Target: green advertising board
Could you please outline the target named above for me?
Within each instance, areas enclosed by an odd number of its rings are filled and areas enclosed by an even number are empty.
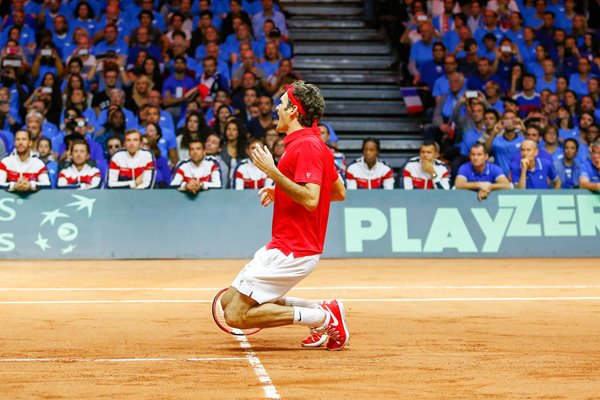
[[[138,191],[118,190],[84,191],[56,190],[21,196],[5,192],[0,198],[0,257],[6,259],[22,259],[203,258],[250,258],[256,249],[265,244],[270,238],[272,208],[261,208],[255,191],[208,191],[193,197],[173,190]],[[325,257],[600,257],[600,196],[586,191],[497,191],[481,203],[472,191],[395,191],[350,191],[346,202],[333,204],[325,248]]]

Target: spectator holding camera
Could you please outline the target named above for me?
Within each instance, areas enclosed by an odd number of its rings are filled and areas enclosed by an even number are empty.
[[[502,120],[498,122],[490,134],[485,145],[487,150],[491,150],[491,153],[494,157],[494,161],[502,170],[505,175],[509,173],[512,157],[520,152],[520,146],[524,139],[523,133],[527,130],[522,120],[512,111],[506,111]]]

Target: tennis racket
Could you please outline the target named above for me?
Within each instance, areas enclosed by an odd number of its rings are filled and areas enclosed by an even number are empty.
[[[221,305],[221,299],[224,294],[229,288],[224,288],[218,292],[213,301],[212,306],[212,312],[213,318],[217,326],[222,330],[227,333],[238,336],[248,335],[252,335],[262,330],[262,328],[239,329],[231,327],[226,323],[224,316],[224,312]]]

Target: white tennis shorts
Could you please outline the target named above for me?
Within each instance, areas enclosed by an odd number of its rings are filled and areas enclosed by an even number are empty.
[[[253,258],[240,272],[231,285],[241,293],[252,298],[260,304],[271,302],[283,297],[290,290],[313,271],[319,260],[320,256],[316,255],[294,258],[292,253],[287,256],[278,249],[267,249],[263,247],[255,253]]]

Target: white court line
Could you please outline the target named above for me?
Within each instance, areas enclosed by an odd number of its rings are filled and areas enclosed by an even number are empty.
[[[378,299],[368,298],[359,298],[355,299],[349,298],[340,298],[345,302],[388,302],[392,303],[411,302],[492,302],[543,301],[600,301],[600,296],[571,296],[567,297],[471,297],[449,298],[382,298]],[[0,305],[43,305],[94,304],[102,304],[125,303],[135,304],[170,303],[212,303],[212,300],[78,300],[56,301],[0,301]]]
[[[78,357],[70,358],[66,357],[64,358],[0,358],[0,363],[28,363],[32,362],[53,363],[73,363],[77,362],[98,363],[125,363],[148,362],[201,362],[224,361],[236,361],[247,360],[247,357],[217,357],[195,358],[86,358]]]
[[[252,348],[246,336],[244,335],[238,335],[236,338],[245,352],[248,360],[260,381],[267,399],[281,399],[276,388],[273,384],[266,370]],[[243,332],[233,328],[234,332],[241,334]]]
[[[312,287],[297,287],[292,290],[305,290],[309,291],[320,290],[391,290],[414,289],[435,289],[470,290],[490,289],[493,290],[518,289],[600,289],[600,284],[576,284],[572,285],[409,285],[387,286],[334,286]],[[58,288],[0,288],[0,292],[62,292],[76,292],[80,291],[84,292],[123,291],[164,291],[171,292],[188,291],[215,292],[223,288],[206,288],[200,287],[176,288],[159,288],[155,287],[141,288],[133,288],[129,287],[117,288],[67,288]]]

